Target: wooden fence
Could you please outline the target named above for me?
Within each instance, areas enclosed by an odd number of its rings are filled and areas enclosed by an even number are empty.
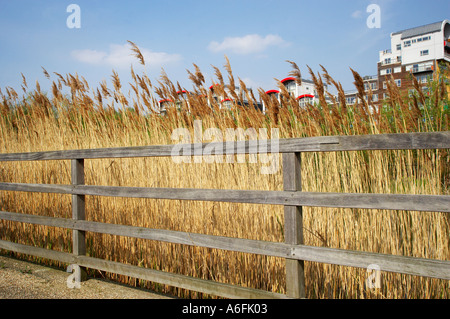
[[[54,260],[84,268],[95,269],[219,296],[233,298],[305,298],[304,261],[308,261],[364,268],[376,263],[381,271],[385,271],[450,280],[450,261],[426,259],[303,245],[302,206],[423,211],[450,213],[450,195],[369,194],[301,192],[301,152],[329,152],[375,150],[426,149],[450,149],[450,131],[442,132],[321,137],[284,139],[278,141],[277,150],[282,155],[284,191],[274,191],[191,189],[94,186],[84,184],[84,163],[85,159],[172,156],[173,145],[96,149],[7,154],[0,154],[1,161],[71,160],[72,185],[0,183],[0,190],[11,191],[72,194],[72,219],[48,217],[0,211],[0,219],[20,222],[73,229],[73,253],[56,251],[0,240],[0,249],[8,250]],[[85,196],[110,196],[144,198],[284,205],[285,218],[285,243],[279,243],[129,226],[85,221]],[[211,281],[129,265],[86,256],[85,232],[93,232],[152,240],[286,258],[286,295]],[[271,141],[259,141],[255,144],[248,141],[234,142],[231,152],[227,143],[226,154],[255,154],[271,150]],[[202,155],[207,144],[188,144],[194,155]],[[214,147],[215,155],[225,154],[225,148]],[[216,146],[225,146],[223,142]]]

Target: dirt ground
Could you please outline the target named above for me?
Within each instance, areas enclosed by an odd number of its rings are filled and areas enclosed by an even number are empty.
[[[80,288],[68,288],[67,279],[72,274],[58,269],[46,267],[37,264],[16,259],[6,256],[0,254],[0,299],[171,299],[171,297],[145,290],[126,286],[106,280],[90,278],[80,283]]]

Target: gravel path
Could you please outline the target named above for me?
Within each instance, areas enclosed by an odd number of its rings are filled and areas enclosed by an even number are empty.
[[[170,299],[170,297],[145,290],[129,287],[103,280],[89,278],[88,280],[81,283],[81,288],[68,288],[67,283],[67,279],[71,273],[63,271],[0,255],[0,299]]]

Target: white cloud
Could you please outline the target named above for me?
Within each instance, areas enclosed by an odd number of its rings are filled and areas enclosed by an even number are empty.
[[[98,52],[100,51],[85,49],[87,50],[76,50],[71,52],[71,55],[77,60],[83,62],[92,64],[96,64],[101,63],[106,56],[107,54],[104,52]]]
[[[135,66],[139,65],[140,63],[131,50],[131,45],[127,43],[123,45],[111,44],[108,52],[87,49],[83,50],[75,50],[70,53],[72,57],[81,62],[98,65],[109,65],[115,68],[129,68],[132,63]],[[181,60],[182,56],[178,54],[171,54],[164,52],[154,52],[148,49],[143,48],[139,48],[144,58],[146,66],[151,67],[160,67],[164,65],[176,62]]]
[[[228,51],[239,54],[244,54],[259,53],[265,51],[268,47],[273,46],[288,46],[289,44],[279,36],[270,34],[263,37],[257,34],[252,34],[241,37],[226,37],[221,43],[214,41],[212,41],[207,48],[213,52]]]
[[[361,10],[357,10],[355,11],[351,14],[352,18],[353,18],[357,19],[362,17],[362,12]]]

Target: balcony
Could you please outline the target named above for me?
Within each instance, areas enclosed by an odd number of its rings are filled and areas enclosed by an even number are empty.
[[[367,75],[369,76],[364,76],[363,79],[365,81],[373,80],[377,80],[378,78],[378,76],[376,75]]]
[[[420,66],[415,66],[411,68],[411,72],[414,73],[424,72],[429,71],[433,71],[433,66],[431,65],[418,65]]]
[[[381,63],[381,66],[393,64],[400,63],[402,62],[402,60],[400,56],[395,58],[389,58],[385,59],[379,63]]]

